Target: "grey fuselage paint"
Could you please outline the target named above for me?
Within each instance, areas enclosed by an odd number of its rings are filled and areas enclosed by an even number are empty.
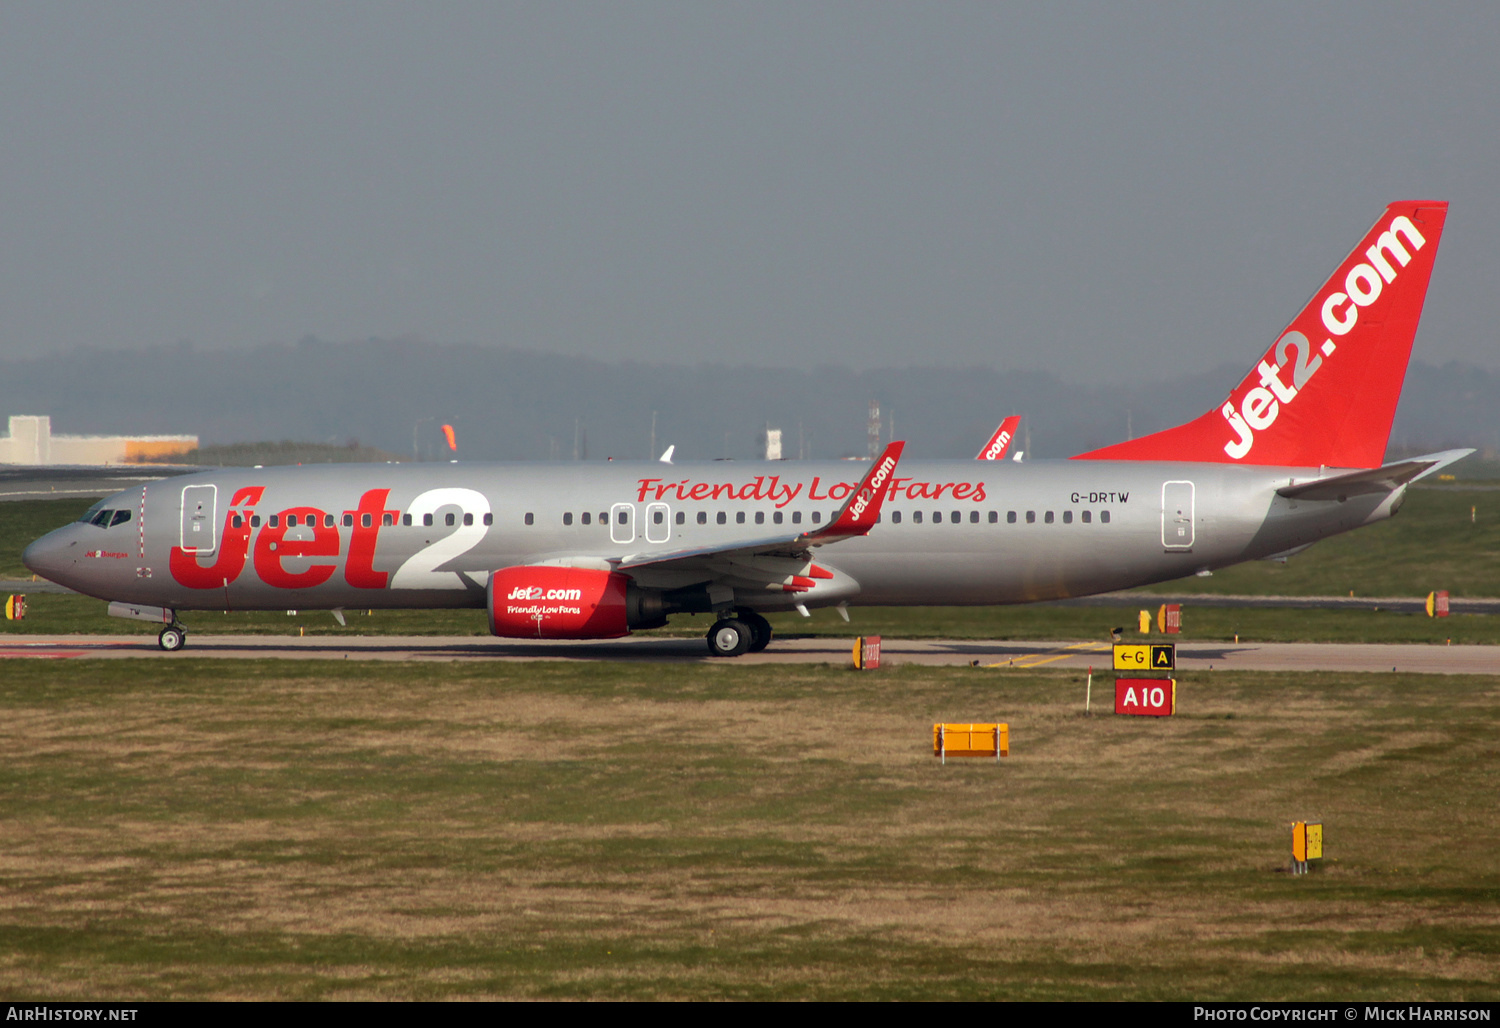
[[[130,519],[107,527],[77,521],[37,540],[25,552],[26,565],[45,577],[95,598],[174,609],[483,608],[489,572],[509,566],[552,563],[606,567],[613,558],[763,537],[826,524],[869,465],[861,461],[614,463],[409,464],[339,465],[217,470],[154,483],[107,498],[94,509],[129,510]],[[911,461],[901,462],[879,521],[868,534],[815,548],[812,559],[838,573],[841,589],[829,597],[757,590],[736,591],[735,605],[768,611],[847,600],[857,605],[996,605],[1076,597],[1155,583],[1282,552],[1391,516],[1404,491],[1312,502],[1281,498],[1276,489],[1331,473],[1320,469],[1112,461]],[[712,570],[643,567],[626,572],[644,589],[673,589],[722,577]],[[1181,518],[1190,519],[1189,545],[1170,545]],[[1190,497],[1186,513],[1162,508],[1168,482],[1175,505]],[[236,537],[245,539],[242,566],[234,568]],[[291,511],[301,511],[296,528],[285,527]],[[367,498],[388,489],[376,508]],[[191,555],[195,523],[200,553]],[[173,565],[198,569],[174,576]]]

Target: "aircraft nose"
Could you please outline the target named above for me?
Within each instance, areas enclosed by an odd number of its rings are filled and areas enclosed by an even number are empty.
[[[73,534],[68,527],[54,531],[29,544],[22,553],[22,562],[26,568],[45,578],[55,580],[65,567],[72,563],[72,556],[69,551],[76,547],[77,538],[69,539]]]

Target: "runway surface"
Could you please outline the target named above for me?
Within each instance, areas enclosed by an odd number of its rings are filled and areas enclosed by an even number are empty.
[[[851,663],[852,638],[823,637],[776,640],[767,651],[729,660],[710,658],[701,638],[639,638],[605,641],[520,642],[482,637],[293,637],[240,635],[190,636],[187,648],[171,655],[158,649],[154,636],[74,636],[0,635],[0,658],[128,658],[170,660],[192,658],[419,661],[570,660],[764,664]],[[1336,671],[1465,674],[1500,674],[1500,647],[1418,645],[1188,642],[1178,645],[1178,670]],[[882,659],[886,664],[976,666],[980,669],[1070,668],[1110,674],[1110,645],[1096,642],[1052,643],[973,640],[906,640],[884,639]]]

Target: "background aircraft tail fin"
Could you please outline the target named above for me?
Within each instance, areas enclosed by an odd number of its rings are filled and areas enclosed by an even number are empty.
[[[1079,455],[1073,459],[1187,461],[1309,467],[1375,468],[1382,462],[1447,212],[1446,202],[1408,201],[1392,204],[1243,380],[1218,407],[1183,425]]]

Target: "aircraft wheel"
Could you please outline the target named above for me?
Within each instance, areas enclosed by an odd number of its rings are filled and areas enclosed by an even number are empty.
[[[167,652],[174,652],[183,648],[186,640],[185,631],[178,626],[168,626],[161,631],[158,638],[160,648]]]
[[[769,621],[757,613],[747,610],[737,611],[738,617],[751,631],[752,639],[747,652],[762,652],[772,640],[773,631]]]
[[[754,637],[751,629],[741,621],[727,618],[716,622],[707,634],[707,641],[711,655],[718,657],[734,657],[744,654],[751,646]]]

